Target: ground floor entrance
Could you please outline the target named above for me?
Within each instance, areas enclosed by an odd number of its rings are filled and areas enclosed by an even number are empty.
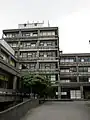
[[[61,91],[61,99],[81,99],[82,97],[80,87],[78,87],[72,88],[74,87],[67,88],[63,88],[62,86]]]
[[[61,99],[90,99],[90,87],[89,86],[85,86],[71,87],[67,87],[63,86],[65,87],[61,87]]]

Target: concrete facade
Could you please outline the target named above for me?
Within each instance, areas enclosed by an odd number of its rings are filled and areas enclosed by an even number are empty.
[[[13,81],[18,80],[19,82],[20,77],[20,73],[17,68],[17,60],[14,56],[14,51],[5,41],[1,39],[0,42],[0,102],[9,101],[13,101],[15,97],[13,95],[12,97],[13,91],[14,93],[17,88],[17,83]],[[16,85],[16,89],[15,87]]]
[[[90,89],[89,91],[90,81],[90,55],[89,53],[75,54],[64,54],[59,52],[59,40],[58,27],[45,27],[41,26],[44,24],[33,23],[31,24],[20,24],[18,29],[13,29],[3,30],[3,33],[2,38],[14,49],[15,53],[15,57],[16,57],[18,62],[16,66],[22,74],[26,72],[32,72],[41,74],[49,76],[54,87],[55,85],[56,87],[56,91],[59,99],[88,99],[89,97]],[[13,86],[14,90],[16,88],[15,86],[16,78],[14,78],[14,82]]]
[[[90,53],[84,53],[72,54],[74,53],[70,54],[62,54],[64,53],[60,54],[60,78],[61,94],[62,94],[61,98],[76,99],[86,99],[90,98],[89,93],[90,95]]]
[[[49,77],[50,77],[52,84],[56,84],[57,93],[58,91],[58,87],[57,83],[59,82],[59,48],[59,40],[58,27],[41,27],[41,25],[40,24],[38,28],[38,22],[36,27],[34,24],[32,29],[32,27],[30,28],[24,27],[22,24],[19,28],[20,29],[3,30],[3,39],[7,41],[10,46],[15,50],[15,55],[19,61],[19,69],[22,74],[28,71],[28,72],[32,72],[41,74],[46,75]],[[22,29],[21,27],[22,26]],[[60,95],[59,96],[60,98]]]

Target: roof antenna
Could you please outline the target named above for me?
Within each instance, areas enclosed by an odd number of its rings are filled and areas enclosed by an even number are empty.
[[[50,24],[48,19],[48,27],[50,27]]]

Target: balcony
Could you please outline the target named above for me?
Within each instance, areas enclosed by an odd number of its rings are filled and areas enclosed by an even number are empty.
[[[78,62],[78,66],[90,66],[90,62]]]
[[[58,46],[40,46],[37,48],[42,49],[50,49],[48,48],[53,49],[58,48]]]
[[[37,71],[41,72],[46,73],[59,73],[59,70],[57,69],[40,69]]]
[[[20,69],[21,72],[37,72],[37,69],[35,68],[31,69]]]
[[[61,75],[77,75],[77,72],[60,72]]]
[[[60,82],[60,84],[59,82],[60,86],[67,87],[72,87],[70,86],[75,87],[80,87],[81,85],[86,86],[90,86],[90,83],[88,82],[75,82],[63,83]]]
[[[42,40],[57,40],[58,38],[58,36],[56,35],[48,36],[50,35],[46,36],[39,36],[39,38],[37,39]]]
[[[2,37],[5,39],[9,39],[20,38],[32,38],[30,39],[34,38],[37,38],[39,36],[35,34],[36,35],[24,35],[20,34],[16,34],[14,35],[6,35],[8,36],[3,35]]]
[[[21,57],[20,55],[19,60],[23,61],[27,61],[32,60],[30,61],[37,60],[37,57]]]
[[[4,94],[11,95],[16,91],[12,89],[0,88],[0,95],[6,95]]]
[[[81,76],[90,76],[90,72],[79,72],[78,75]]]
[[[76,66],[78,64],[75,62],[60,62],[60,66]]]
[[[39,57],[39,61],[50,61],[53,62],[51,61],[55,62],[53,61],[57,62],[58,62],[58,61],[57,57]]]
[[[35,46],[31,46],[27,47],[26,45],[26,47],[22,46],[20,46],[20,49],[26,49],[24,50],[31,49],[37,49],[37,48],[36,44]]]
[[[12,74],[15,75],[17,74],[17,76],[20,76],[20,74],[18,70],[16,69],[18,68],[16,68],[10,64],[6,62],[0,58],[0,68],[6,71],[7,71]]]
[[[60,72],[60,75],[63,76],[68,76],[66,77],[73,76],[77,76],[77,72]]]

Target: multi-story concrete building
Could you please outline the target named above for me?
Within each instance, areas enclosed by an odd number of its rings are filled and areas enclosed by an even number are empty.
[[[47,75],[49,76],[53,84],[58,83],[60,77],[59,76],[59,42],[58,27],[43,27],[43,23],[31,23],[33,24],[27,23],[29,24],[20,24],[18,29],[13,29],[3,30],[3,39],[7,41],[10,46],[15,50],[15,54],[17,58],[19,61],[19,68],[22,73],[27,72],[34,72]],[[60,90],[59,89],[58,85],[56,85],[56,91]]]
[[[84,53],[72,54],[74,53],[70,54],[65,54],[61,53],[60,56],[60,78],[61,94],[61,98],[76,99],[82,99],[80,98],[85,99],[90,98],[90,53]]]
[[[4,40],[0,40],[0,102],[3,102],[15,100],[14,99],[13,95],[12,97],[13,92],[15,92],[15,90],[19,88],[20,73],[17,68],[17,61],[14,55],[14,51]]]
[[[44,28],[43,23],[31,23],[33,24],[27,23],[29,24],[20,24],[18,29],[13,29],[3,30],[3,39],[8,42],[8,43],[15,51],[15,55],[18,61],[18,68],[22,74],[26,72],[32,72],[47,75],[50,77],[51,81],[56,88],[56,93],[57,93],[59,98],[63,99],[67,98],[68,99],[81,99],[85,98],[85,99],[89,97],[90,89],[90,55],[89,53],[75,54],[60,54],[59,51],[59,40],[58,27],[45,27]]]

